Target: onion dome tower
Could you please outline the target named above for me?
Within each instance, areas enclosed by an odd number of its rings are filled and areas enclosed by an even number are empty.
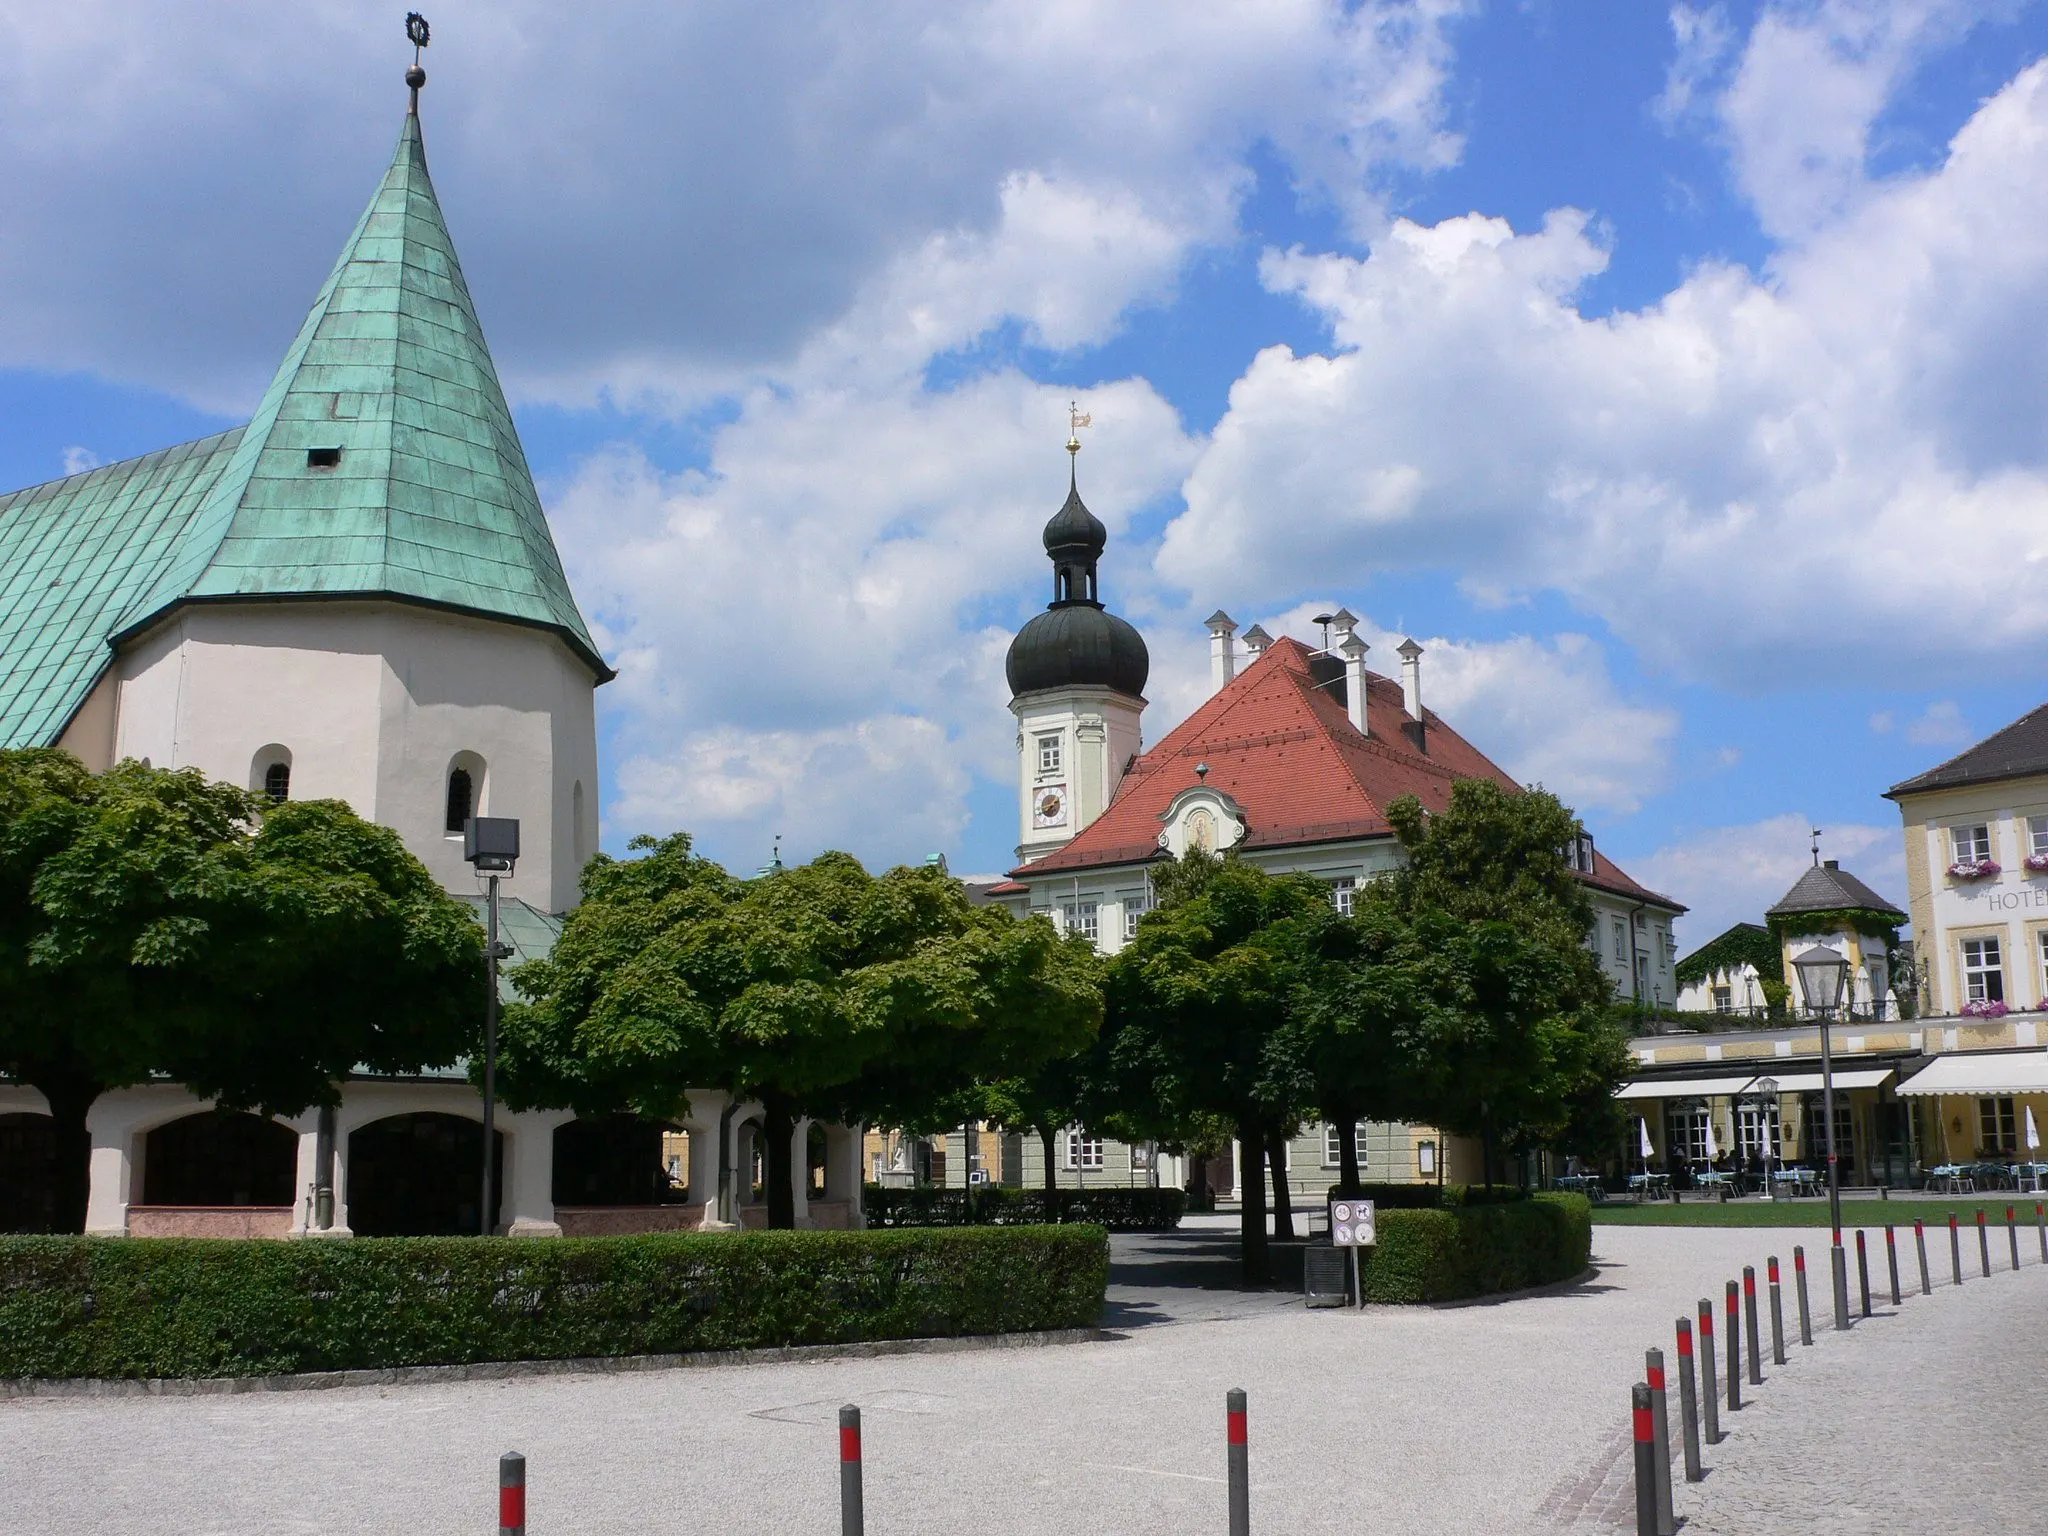
[[[1028,863],[1061,847],[1106,808],[1127,765],[1139,750],[1149,656],[1139,632],[1100,602],[1097,566],[1107,542],[1107,531],[1079,497],[1077,476],[1078,432],[1090,419],[1076,410],[1070,411],[1070,489],[1066,501],[1045,527],[1042,541],[1053,566],[1053,597],[1046,610],[1030,620],[1012,641],[1005,663],[1013,713],[1018,717],[1021,801],[1019,859]]]

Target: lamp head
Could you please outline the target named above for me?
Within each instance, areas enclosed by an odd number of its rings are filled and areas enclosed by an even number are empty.
[[[1846,959],[1837,951],[1817,944],[1794,957],[1792,963],[1797,974],[1808,1006],[1825,1013],[1834,1009],[1841,997],[1849,967]]]
[[[520,852],[520,822],[514,818],[488,817],[470,817],[464,823],[464,858],[480,873],[511,874]]]

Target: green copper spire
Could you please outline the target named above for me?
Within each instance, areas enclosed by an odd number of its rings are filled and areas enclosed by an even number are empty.
[[[392,162],[222,473],[191,520],[177,553],[117,625],[116,643],[180,602],[312,597],[397,599],[553,629],[604,679],[612,675],[595,649],[567,583],[431,182],[418,117],[409,111]]]

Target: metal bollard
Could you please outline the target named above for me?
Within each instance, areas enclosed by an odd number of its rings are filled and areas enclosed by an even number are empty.
[[[1806,1263],[1803,1246],[1795,1245],[1794,1258],[1796,1293],[1799,1321],[1800,1341],[1803,1347],[1812,1345]]]
[[[1637,1521],[1637,1536],[1659,1536],[1658,1507],[1651,1391],[1646,1384],[1637,1384],[1631,1388]]]
[[[1686,1481],[1695,1483],[1703,1480],[1705,1473],[1702,1465],[1693,1336],[1690,1320],[1682,1317],[1676,1320],[1676,1338],[1678,1354],[1681,1426]]]
[[[1727,1406],[1731,1412],[1739,1411],[1742,1405],[1740,1395],[1741,1362],[1738,1287],[1733,1279],[1726,1283],[1725,1298],[1726,1372]]]
[[[1743,1299],[1749,1382],[1753,1387],[1762,1383],[1756,1278],[1753,1266],[1745,1265],[1743,1271]]]
[[[1767,1260],[1767,1270],[1772,1339],[1772,1355],[1774,1367],[1786,1364],[1783,1324],[1782,1289],[1778,1256],[1772,1255]]]
[[[2015,1208],[2009,1204],[2006,1208],[2006,1222],[2008,1230],[2011,1264],[2012,1269],[2016,1272],[2020,1268],[2017,1228],[2015,1222]]]
[[[1862,1317],[1867,1319],[1872,1315],[1868,1261],[1865,1232],[1859,1228],[1856,1232],[1856,1252]]]
[[[1963,1282],[1960,1253],[1959,1228],[1957,1214],[1952,1211],[1949,1216],[1949,1233],[1951,1240],[1951,1249],[1953,1284],[1959,1287]]]
[[[1655,1476],[1654,1480],[1657,1499],[1657,1536],[1675,1536],[1676,1524],[1670,1473],[1670,1448],[1668,1402],[1663,1353],[1659,1348],[1646,1350],[1646,1381],[1651,1397]]]
[[[1988,1279],[1991,1273],[1988,1242],[1988,1228],[1985,1221],[1985,1211],[1979,1207],[1975,1213],[1976,1230],[1979,1237],[1982,1277]]]
[[[1246,1394],[1242,1389],[1231,1389],[1227,1394],[1228,1521],[1229,1536],[1249,1536],[1248,1454],[1247,1437]]]
[[[1902,1304],[1902,1300],[1894,1226],[1888,1224],[1885,1228],[1886,1251],[1892,1303],[1895,1308]]]
[[[1931,1283],[1926,1248],[1923,1219],[1916,1219],[1914,1225],[1918,1266],[1923,1295],[1931,1295]]]
[[[2048,1265],[2048,1202],[2037,1202],[2036,1213],[2042,1259],[2043,1265]]]
[[[500,1536],[524,1536],[526,1528],[525,1501],[526,1465],[523,1453],[509,1452],[500,1457],[499,1506]]]
[[[864,1536],[864,1498],[862,1472],[861,1414],[858,1405],[844,1405],[839,1412],[840,1472],[842,1519],[842,1536]]]
[[[1698,1302],[1699,1331],[1698,1335],[1699,1355],[1703,1390],[1701,1398],[1707,1445],[1718,1444],[1723,1437],[1719,1425],[1719,1393],[1717,1385],[1712,1303],[1705,1298]]]

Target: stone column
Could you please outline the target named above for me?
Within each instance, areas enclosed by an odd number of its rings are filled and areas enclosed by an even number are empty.
[[[571,1111],[553,1110],[505,1113],[500,1122],[505,1136],[504,1189],[500,1207],[501,1226],[507,1235],[517,1237],[561,1237],[552,1197],[553,1131],[576,1117]]]
[[[87,1116],[91,1147],[88,1203],[85,1228],[88,1235],[125,1236],[127,1231],[127,1209],[135,1194],[136,1106],[121,1101],[125,1097],[107,1093],[94,1103]]]

